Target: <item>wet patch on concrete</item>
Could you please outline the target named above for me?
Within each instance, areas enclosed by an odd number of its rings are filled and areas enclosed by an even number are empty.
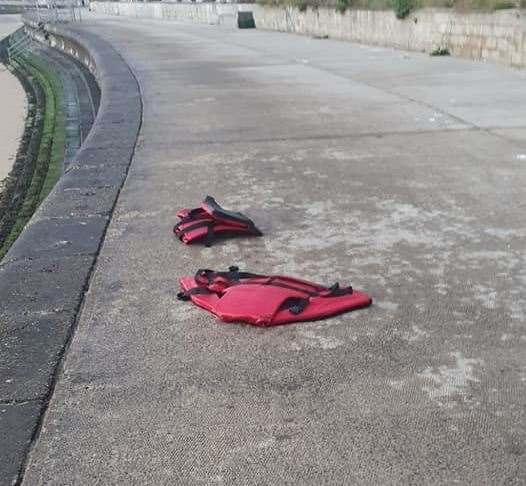
[[[469,394],[469,384],[475,382],[481,382],[476,376],[476,369],[483,366],[483,362],[478,359],[464,358],[461,352],[455,352],[451,354],[455,364],[449,366],[445,365],[441,365],[437,369],[431,368],[426,368],[418,373],[419,377],[428,382],[423,388],[430,398],[436,400],[459,397],[464,398]]]

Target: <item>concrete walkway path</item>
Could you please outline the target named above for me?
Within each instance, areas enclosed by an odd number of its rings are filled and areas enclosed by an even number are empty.
[[[526,481],[524,405],[526,396],[526,216],[526,73],[452,59],[260,31],[223,31],[213,27],[119,18],[97,18],[84,25],[118,47],[140,81],[144,104],[144,120],[135,157],[102,249],[77,330],[26,471],[25,484],[147,484],[164,485],[520,484]],[[254,271],[292,274],[329,283],[340,281],[373,293],[375,306],[328,320],[269,329],[218,323],[211,315],[177,299],[178,277],[201,268],[225,268],[232,264]],[[229,207],[247,211],[265,231],[265,238],[229,240],[209,248],[183,246],[170,234],[178,207],[197,204],[207,192]]]

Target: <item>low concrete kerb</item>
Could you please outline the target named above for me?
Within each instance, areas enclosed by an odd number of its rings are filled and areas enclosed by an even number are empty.
[[[110,218],[133,156],[142,118],[142,104],[138,83],[123,59],[110,44],[78,26],[45,26],[50,44],[84,63],[96,77],[101,89],[100,107],[91,131],[65,173],[40,207],[0,264],[0,403],[0,484],[9,484],[20,479],[32,440],[38,435],[40,418],[46,407],[54,387],[55,377],[71,336]],[[26,28],[30,33],[34,27],[28,20]]]

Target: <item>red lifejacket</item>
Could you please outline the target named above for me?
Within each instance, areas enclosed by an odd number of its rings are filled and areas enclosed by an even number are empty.
[[[368,306],[372,303],[371,297],[364,292],[356,291],[349,287],[341,288],[337,283],[330,287],[286,276],[268,276],[239,271],[238,267],[230,267],[228,272],[218,272],[210,270],[199,270],[195,276],[184,276],[180,281],[182,290],[178,295],[179,300],[189,300],[219,317],[224,322],[242,321],[259,326],[270,326],[302,321],[316,320]]]
[[[211,245],[217,233],[230,234],[246,234],[256,236],[261,236],[262,234],[256,227],[253,221],[241,213],[225,210],[211,196],[207,196],[199,208],[191,209],[181,209],[176,215],[181,219],[174,227],[174,233],[183,243],[189,243],[200,240],[204,240],[207,247]]]

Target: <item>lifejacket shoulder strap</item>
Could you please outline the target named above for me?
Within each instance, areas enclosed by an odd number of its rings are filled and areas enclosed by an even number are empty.
[[[213,217],[225,220],[230,220],[235,222],[239,222],[245,225],[254,224],[248,217],[241,213],[227,210],[220,206],[215,199],[211,196],[207,195],[203,201],[201,208]]]
[[[279,276],[269,276],[247,272],[241,272],[237,266],[232,266],[226,271],[216,271],[208,269],[201,269],[196,272],[194,279],[198,285],[216,289],[221,287],[224,288],[234,285],[249,285],[254,284],[278,287],[301,293],[308,297],[332,297],[353,294],[353,286],[341,287],[338,282],[329,287],[289,277]]]
[[[240,272],[238,266],[230,266],[227,271],[216,271],[208,269],[201,269],[196,272],[195,276],[195,280],[197,283],[206,285],[214,283],[218,278],[224,281],[233,283],[234,282],[238,282],[242,280],[256,278],[267,278],[264,276],[249,272]]]

